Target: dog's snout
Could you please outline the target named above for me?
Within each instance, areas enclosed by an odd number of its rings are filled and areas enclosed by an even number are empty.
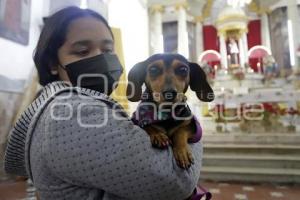
[[[163,92],[163,96],[166,101],[173,101],[177,96],[177,91],[173,89],[169,90],[167,90]]]

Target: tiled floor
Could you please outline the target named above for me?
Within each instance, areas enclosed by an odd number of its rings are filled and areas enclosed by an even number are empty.
[[[212,200],[300,200],[300,185],[296,186],[283,186],[267,184],[253,185],[253,184],[221,183],[205,182],[201,185],[206,188],[211,192],[213,196]]]
[[[221,183],[205,182],[201,184],[201,185],[208,189],[213,195],[213,200],[300,200],[300,185],[296,186],[279,186],[267,184],[259,185],[240,184],[234,183]],[[7,181],[0,183],[0,200],[35,200],[34,193],[34,189],[29,185],[25,182],[20,181],[18,182]]]
[[[0,182],[0,200],[36,200],[35,195],[35,188],[33,188],[31,182],[17,181],[19,182],[10,181],[6,181],[4,182]]]

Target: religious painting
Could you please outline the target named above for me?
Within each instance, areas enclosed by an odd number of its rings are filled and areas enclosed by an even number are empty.
[[[2,37],[20,44],[24,45],[28,45],[29,41],[30,19],[31,4],[31,0],[0,0],[0,37]]]

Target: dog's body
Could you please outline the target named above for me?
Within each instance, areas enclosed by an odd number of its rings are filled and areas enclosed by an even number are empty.
[[[200,140],[201,134],[201,128],[198,122],[192,114],[186,103],[185,93],[189,85],[196,93],[198,98],[203,101],[210,101],[214,98],[212,90],[206,80],[205,74],[198,64],[188,62],[183,56],[177,54],[156,54],[147,59],[146,61],[136,64],[129,73],[128,79],[129,83],[127,90],[128,99],[132,101],[138,101],[142,99],[142,102],[133,116],[133,121],[146,130],[149,135],[153,145],[160,148],[164,148],[172,143],[174,156],[179,166],[186,169],[193,163],[193,158],[188,145],[188,141],[196,142]],[[146,91],[142,92],[142,85],[146,83]]]

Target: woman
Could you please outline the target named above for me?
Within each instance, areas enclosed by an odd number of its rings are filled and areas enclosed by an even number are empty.
[[[164,199],[181,200],[187,198],[193,191],[197,183],[200,173],[202,147],[200,143],[190,145],[196,162],[187,170],[178,168],[170,149],[163,151],[152,148],[147,134],[141,129],[133,124],[120,105],[107,96],[112,92],[121,74],[122,69],[113,51],[114,42],[111,30],[105,19],[98,14],[90,10],[84,10],[74,7],[68,7],[52,15],[46,21],[39,40],[34,57],[40,80],[40,84],[45,86],[38,98],[33,102],[20,118],[10,136],[6,152],[5,168],[7,172],[30,177],[38,191],[41,200],[77,199]]]

